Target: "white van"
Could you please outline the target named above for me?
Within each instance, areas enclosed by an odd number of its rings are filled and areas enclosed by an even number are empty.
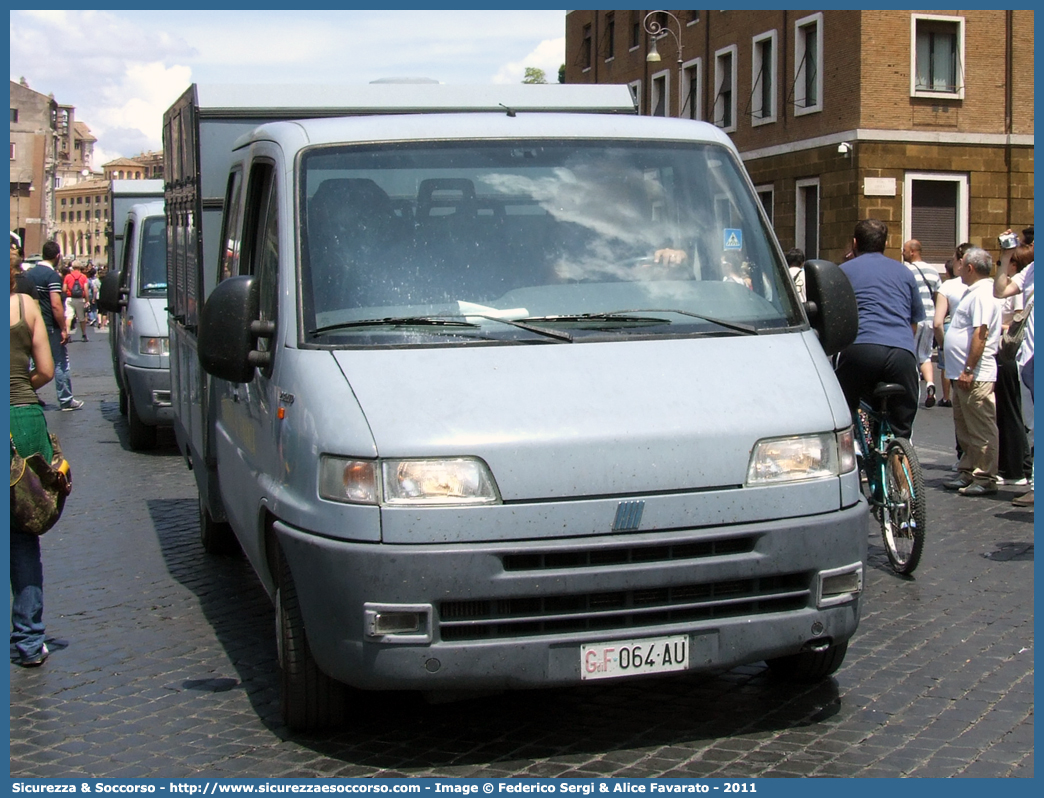
[[[173,238],[171,328],[177,434],[200,486],[202,540],[214,552],[236,539],[274,600],[284,719],[294,729],[338,723],[351,696],[349,688],[442,691],[533,687],[729,667],[762,659],[789,677],[823,679],[839,667],[858,624],[867,536],[867,507],[860,491],[849,412],[827,357],[855,338],[856,308],[850,285],[836,265],[814,260],[806,267],[809,303],[799,302],[777,242],[731,140],[711,125],[636,116],[520,109],[524,99],[505,86],[501,112],[383,114],[264,123],[220,153],[199,149],[203,174],[183,159],[208,118],[191,90],[165,116],[168,224],[182,226]],[[221,202],[193,193],[208,180],[223,158]],[[205,222],[202,247],[193,221],[205,207],[224,209],[219,227]],[[460,87],[433,86],[434,96],[458,111]]]
[[[117,270],[112,270],[103,278],[99,296],[99,308],[113,314],[110,335],[114,373],[119,390],[119,411],[128,418],[128,443],[135,451],[155,447],[158,427],[172,425],[173,418],[170,391],[169,351],[167,322],[166,227],[164,204],[162,200],[132,206],[127,214],[121,248],[122,258]]]

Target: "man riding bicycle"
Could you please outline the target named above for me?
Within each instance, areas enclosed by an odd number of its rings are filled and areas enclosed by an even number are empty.
[[[859,325],[857,339],[838,354],[836,375],[853,415],[862,399],[871,401],[876,384],[883,382],[900,384],[906,390],[888,403],[888,419],[895,436],[909,439],[917,409],[919,389],[915,344],[916,325],[926,317],[917,282],[905,265],[884,255],[888,232],[887,225],[883,221],[871,218],[858,222],[855,228],[850,259],[840,266],[851,282],[857,301]]]

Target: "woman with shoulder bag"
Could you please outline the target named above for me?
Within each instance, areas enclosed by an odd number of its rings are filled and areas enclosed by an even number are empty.
[[[53,379],[54,367],[49,340],[43,318],[36,302],[31,298],[16,292],[17,267],[12,259],[10,307],[11,360],[10,381],[10,434],[12,447],[23,458],[39,452],[50,463],[53,452],[45,418],[35,391]],[[11,588],[12,596],[10,651],[12,663],[25,667],[34,667],[43,664],[49,653],[44,641],[43,606],[43,576],[39,536],[18,527],[12,518],[10,537]]]

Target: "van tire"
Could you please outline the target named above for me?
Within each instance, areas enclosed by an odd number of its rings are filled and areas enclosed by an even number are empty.
[[[770,669],[776,674],[790,681],[805,683],[819,682],[836,672],[843,662],[849,644],[845,641],[818,652],[812,651],[770,659],[766,661]]]
[[[212,555],[228,555],[236,553],[238,547],[238,543],[231,526],[228,522],[218,522],[214,520],[204,505],[202,497],[198,498],[199,513],[200,541],[205,552]]]
[[[123,388],[119,388],[119,410],[120,414],[126,417],[128,414],[128,392]]]
[[[281,694],[280,701],[281,716],[284,724],[293,731],[306,731],[339,726],[344,722],[347,687],[321,671],[311,655],[295,585],[286,558],[278,552],[278,584],[276,592],[276,625]]]
[[[157,430],[155,426],[146,425],[137,413],[132,393],[127,392],[127,416],[129,433],[128,440],[131,449],[135,451],[141,451],[155,448],[157,439]]]

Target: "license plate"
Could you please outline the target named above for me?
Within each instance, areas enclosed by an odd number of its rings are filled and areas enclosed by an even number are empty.
[[[634,675],[665,673],[687,670],[689,657],[689,635],[676,635],[663,637],[616,641],[582,645],[580,651],[580,664],[581,678],[585,680],[620,677]]]

